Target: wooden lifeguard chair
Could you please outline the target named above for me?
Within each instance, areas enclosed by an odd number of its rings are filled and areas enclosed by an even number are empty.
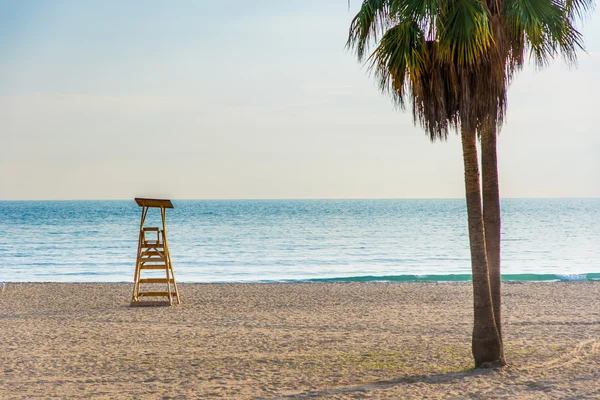
[[[151,306],[158,305],[171,306],[175,299],[179,305],[180,300],[170,256],[166,234],[166,208],[174,208],[171,200],[161,199],[135,198],[136,203],[142,208],[134,282],[133,293],[130,306]],[[162,223],[162,229],[155,227],[144,227],[149,208],[160,208]],[[153,277],[141,278],[143,270],[164,271],[164,277]],[[143,300],[148,297],[152,298],[159,297],[167,297],[167,301]],[[166,285],[166,290],[155,290],[158,285]]]

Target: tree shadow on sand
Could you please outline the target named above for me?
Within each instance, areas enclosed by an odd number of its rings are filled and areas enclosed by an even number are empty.
[[[488,375],[500,370],[497,368],[481,368],[467,371],[451,372],[428,375],[421,375],[405,376],[393,379],[353,385],[348,385],[301,392],[301,393],[272,397],[261,397],[261,399],[278,400],[292,399],[297,400],[345,395],[355,395],[366,394],[373,391],[418,383],[441,384],[457,381],[470,377]]]

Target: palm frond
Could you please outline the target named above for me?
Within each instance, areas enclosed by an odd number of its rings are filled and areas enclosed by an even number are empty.
[[[376,75],[381,91],[390,94],[395,104],[402,108],[406,106],[406,101],[412,101],[413,120],[415,124],[420,123],[432,141],[446,139],[450,127],[458,125],[456,98],[454,88],[456,84],[452,65],[441,63],[439,57],[436,42],[425,40],[425,33],[416,21],[400,23],[386,31],[380,40],[379,44],[368,59],[370,70]]]
[[[434,23],[437,12],[437,0],[364,0],[359,11],[352,21],[350,27],[346,47],[355,50],[359,60],[362,61],[366,55],[371,44],[376,43],[379,37],[383,35],[387,29],[391,28],[399,23],[411,21],[415,23],[429,36],[435,35],[435,30]]]
[[[371,42],[376,42],[378,38],[392,23],[392,17],[390,13],[390,0],[364,0],[360,10],[353,19],[350,26],[348,39],[345,47],[356,50],[358,59],[362,62]]]
[[[590,14],[594,10],[595,6],[595,0],[565,0],[565,7],[571,20],[577,18],[582,20]]]
[[[435,21],[439,16],[438,0],[402,0],[398,1],[392,1],[390,5],[390,12],[402,19],[413,21],[417,23],[425,34],[428,40],[434,40],[436,33]]]
[[[427,55],[423,52],[425,43],[424,34],[415,22],[403,22],[387,30],[380,40],[378,45],[367,61],[370,63],[369,69],[378,77],[380,89],[384,92],[388,92],[392,95],[395,103],[403,108],[405,104],[405,84],[408,84],[407,80],[418,76],[424,71]]]
[[[493,37],[489,22],[490,16],[483,1],[479,0],[447,0],[442,4],[443,8],[437,21],[437,31],[442,57],[450,62],[456,62],[460,65],[476,63],[479,57],[486,51],[493,41]]]
[[[511,41],[520,48],[510,53],[518,56],[518,52],[528,48],[537,65],[543,67],[560,52],[568,62],[574,62],[576,58],[576,51],[583,48],[582,35],[574,28],[572,20],[569,16],[570,11],[567,7],[554,0],[505,0],[505,19],[506,33],[511,36]]]
[[[457,81],[456,70],[452,64],[442,62],[439,56],[439,50],[436,42],[427,42],[428,63],[426,68],[412,83],[411,91],[414,123],[419,123],[424,129],[429,138],[433,142],[437,140],[446,140],[450,129],[454,128],[458,130],[460,121],[459,110],[460,101],[455,88]]]

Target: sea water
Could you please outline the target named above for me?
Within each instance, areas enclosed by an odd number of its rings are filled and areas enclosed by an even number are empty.
[[[175,208],[167,210],[167,235],[176,278],[181,282],[251,282],[335,280],[344,281],[468,281],[471,270],[465,201],[461,199],[401,199],[393,200],[173,200]],[[141,209],[132,200],[122,201],[0,201],[0,282],[129,282],[133,280]],[[600,199],[502,199],[502,271],[504,280],[600,280]],[[158,209],[150,209],[147,226],[160,226]]]

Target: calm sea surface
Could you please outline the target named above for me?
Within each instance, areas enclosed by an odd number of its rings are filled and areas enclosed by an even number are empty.
[[[306,200],[174,201],[175,208],[167,211],[167,233],[177,281],[200,282],[319,280],[389,280],[404,281],[427,280],[470,280],[470,266],[465,203],[463,199],[415,200]],[[0,281],[27,282],[130,282],[133,278],[140,213],[140,208],[132,201],[0,201]],[[502,203],[503,223],[502,262],[504,280],[573,280],[600,279],[600,199],[504,199]],[[159,226],[159,211],[151,208],[148,226]]]

